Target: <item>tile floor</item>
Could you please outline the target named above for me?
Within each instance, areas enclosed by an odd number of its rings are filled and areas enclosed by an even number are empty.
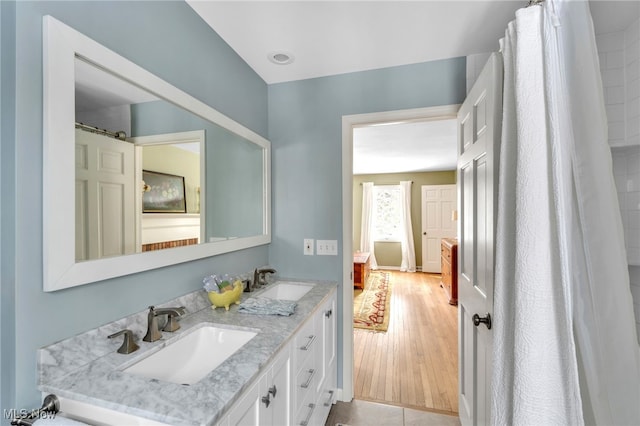
[[[338,426],[342,425],[347,426],[460,426],[460,421],[457,417],[400,407],[359,400],[354,400],[350,403],[338,402],[332,407],[325,426]]]

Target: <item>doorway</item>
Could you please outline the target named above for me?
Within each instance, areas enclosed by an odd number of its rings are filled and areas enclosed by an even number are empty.
[[[354,342],[353,313],[353,296],[352,275],[354,246],[353,237],[353,212],[354,208],[353,171],[353,131],[354,127],[393,122],[403,122],[423,120],[444,120],[455,119],[459,105],[447,105],[449,106],[436,107],[348,116],[343,117],[343,234],[343,290],[343,343],[343,377],[342,393],[339,398],[344,401],[350,401],[354,396]],[[457,352],[451,355],[457,360]],[[420,224],[416,223],[414,227],[420,228]],[[414,203],[419,201],[419,197]]]
[[[457,234],[456,230],[457,212],[457,184],[449,184],[447,185],[423,185],[421,188],[421,211],[422,233],[421,237],[422,255],[422,272],[441,273],[441,242],[442,238],[455,238]]]

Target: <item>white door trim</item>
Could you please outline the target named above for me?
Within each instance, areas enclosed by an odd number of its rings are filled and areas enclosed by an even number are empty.
[[[353,289],[353,185],[353,131],[354,127],[360,127],[378,123],[401,121],[407,122],[416,121],[430,121],[456,119],[460,104],[450,105],[351,115],[342,116],[342,195],[343,215],[342,234],[343,238],[342,311],[342,349],[341,353],[342,369],[342,386],[339,392],[338,399],[347,402],[351,401],[354,395],[353,386]]]

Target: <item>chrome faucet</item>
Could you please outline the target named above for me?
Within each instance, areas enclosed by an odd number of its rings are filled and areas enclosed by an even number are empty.
[[[272,268],[267,268],[257,269],[257,267],[254,271],[254,276],[252,286],[255,289],[267,284],[266,280],[265,279],[265,274],[268,273],[276,273],[276,270]]]
[[[172,332],[178,330],[180,327],[176,319],[185,313],[185,307],[161,308],[156,310],[154,306],[149,306],[148,321],[148,326],[146,334],[142,340],[148,342],[153,342],[162,338],[162,334],[159,329],[157,316],[164,315],[168,315],[167,321],[162,329],[163,331]]]

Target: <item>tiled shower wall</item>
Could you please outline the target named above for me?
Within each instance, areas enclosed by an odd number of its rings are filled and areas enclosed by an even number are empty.
[[[609,142],[612,148],[613,166],[625,234],[625,242],[628,256],[631,290],[634,300],[638,337],[640,341],[640,19],[629,26],[626,30],[597,35],[596,38],[602,75],[609,130]]]

